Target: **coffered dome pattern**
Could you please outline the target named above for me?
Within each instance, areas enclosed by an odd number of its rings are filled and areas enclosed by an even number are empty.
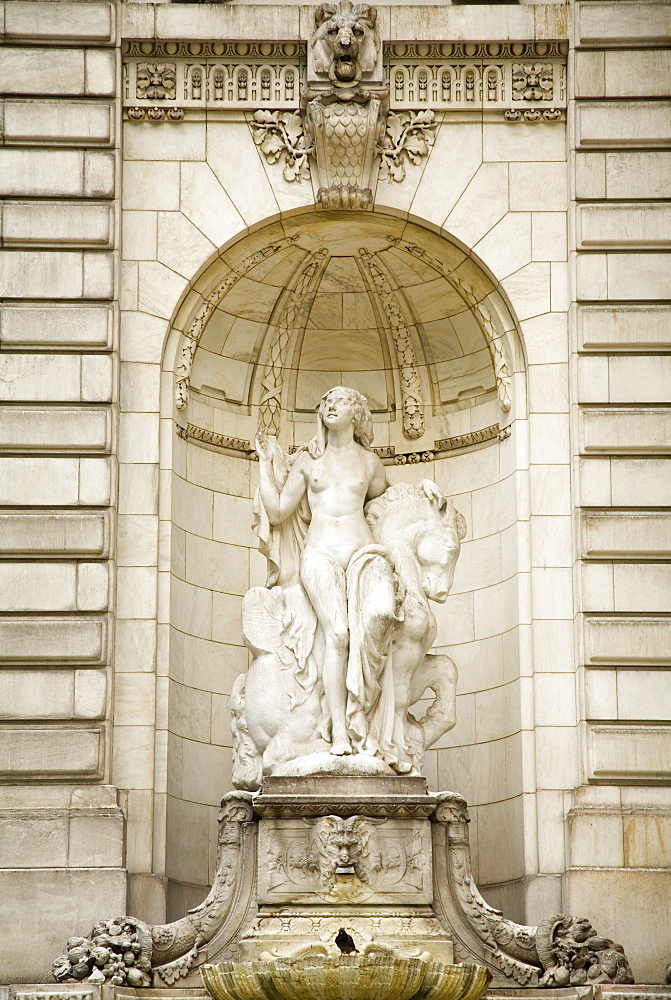
[[[513,371],[507,334],[514,328],[501,298],[481,269],[459,247],[416,225],[364,212],[347,215],[318,211],[255,232],[227,250],[201,274],[181,309],[177,323],[185,335],[177,377],[179,410],[189,405],[189,422],[204,404],[234,420],[238,434],[251,438],[259,422],[290,444],[305,437],[295,425],[311,423],[320,396],[336,383],[354,386],[368,397],[377,425],[388,424],[389,434],[376,432],[376,441],[388,437],[403,446],[446,433],[433,419],[457,410],[484,406],[493,414],[510,409],[510,379]]]

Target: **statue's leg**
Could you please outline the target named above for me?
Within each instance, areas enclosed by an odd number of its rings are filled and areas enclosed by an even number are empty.
[[[346,727],[346,674],[349,639],[346,599],[346,582],[344,570],[330,555],[306,545],[301,556],[301,580],[311,602],[324,634],[324,653],[322,676],[326,701],[331,719],[332,741],[331,753],[337,755],[351,754],[352,750]]]
[[[366,634],[380,655],[380,667],[382,667],[387,654],[393,630],[398,623],[397,610],[398,606],[397,587],[392,568],[384,557],[378,556],[369,563],[362,572],[360,589],[364,598],[361,611]]]

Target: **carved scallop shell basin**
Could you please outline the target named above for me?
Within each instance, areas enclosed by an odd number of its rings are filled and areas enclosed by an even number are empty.
[[[330,1000],[477,1000],[484,995],[491,979],[489,969],[473,964],[451,965],[414,958],[398,958],[386,955],[343,955],[335,958],[324,957],[239,963],[233,962],[203,966],[201,973],[207,991],[214,1000]]]

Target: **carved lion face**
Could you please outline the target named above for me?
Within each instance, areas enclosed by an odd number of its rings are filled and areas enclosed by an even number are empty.
[[[363,73],[371,71],[374,67],[380,43],[375,27],[376,11],[367,4],[352,5],[348,0],[343,0],[339,5],[323,4],[317,8],[315,19],[316,30],[311,40],[316,72],[328,74],[333,83],[346,86],[358,83]]]

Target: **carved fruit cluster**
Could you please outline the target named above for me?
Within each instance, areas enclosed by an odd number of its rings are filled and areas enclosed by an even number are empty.
[[[94,927],[88,938],[72,937],[67,941],[67,953],[57,957],[52,964],[52,976],[58,981],[74,980],[96,982],[108,981],[114,986],[145,987],[150,985],[151,959],[152,942],[148,930],[138,921],[131,917],[121,917],[101,922]]]

